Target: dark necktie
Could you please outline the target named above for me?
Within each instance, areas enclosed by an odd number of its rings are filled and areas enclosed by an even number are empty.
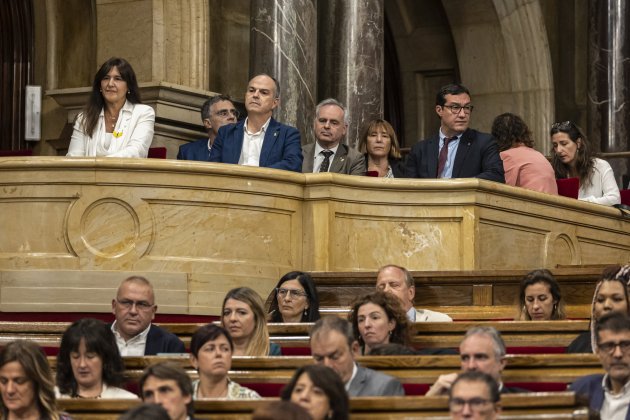
[[[328,171],[330,164],[330,157],[335,153],[329,150],[324,150],[319,153],[324,154],[324,158],[320,167],[319,172],[328,172]]]
[[[441,150],[440,151],[438,159],[438,166],[436,178],[440,178],[444,169],[446,162],[448,158],[448,144],[452,141],[457,139],[457,136],[455,136],[451,138],[445,138],[444,140],[444,144]]]

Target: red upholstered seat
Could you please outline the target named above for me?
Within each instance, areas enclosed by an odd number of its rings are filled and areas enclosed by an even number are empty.
[[[620,190],[621,201],[621,205],[622,204],[630,206],[630,189],[623,189],[625,190]]]
[[[32,150],[0,150],[0,157],[21,156],[32,156],[33,153]]]
[[[150,158],[162,159],[166,159],[167,150],[166,147],[151,147],[153,148],[149,148],[148,155],[147,157]]]
[[[573,198],[577,199],[579,192],[579,178],[567,178],[565,179],[556,179],[558,190],[558,194],[562,196]]]

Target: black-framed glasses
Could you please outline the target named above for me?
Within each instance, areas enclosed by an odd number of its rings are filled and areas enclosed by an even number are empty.
[[[276,291],[278,295],[284,298],[288,296],[288,295],[292,295],[298,298],[307,296],[306,292],[297,289],[277,288],[276,287]]]
[[[145,311],[149,310],[155,305],[145,301],[135,301],[127,299],[116,299],[117,303],[122,307],[125,309],[129,310],[130,309],[135,305],[138,310]]]
[[[237,119],[239,118],[240,114],[237,109],[231,109],[229,110],[222,110],[215,113],[216,116],[224,117],[224,118],[228,116],[230,114],[236,118]]]
[[[551,128],[557,130],[568,130],[572,128],[573,124],[571,121],[565,121],[561,122],[557,122],[553,124],[552,124]]]
[[[463,411],[464,407],[468,404],[471,410],[478,412],[484,409],[492,401],[479,397],[472,398],[467,400],[465,399],[454,397],[449,400],[449,408],[451,412],[456,413]]]
[[[630,340],[624,340],[626,341],[614,342],[607,342],[598,344],[598,348],[605,353],[613,354],[617,347],[619,347],[622,353],[627,353],[630,349]]]
[[[443,105],[444,108],[448,108],[453,114],[459,114],[463,108],[465,114],[471,114],[473,110],[473,105],[468,105],[462,106],[458,104],[453,104],[455,105]]]

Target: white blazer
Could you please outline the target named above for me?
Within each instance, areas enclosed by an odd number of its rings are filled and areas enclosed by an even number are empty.
[[[146,158],[153,138],[155,118],[155,111],[149,106],[141,104],[136,104],[126,101],[121,111],[114,131],[121,134],[120,137],[113,137],[111,133],[105,133],[104,114],[102,109],[93,137],[83,131],[83,113],[79,114],[75,124],[68,151],[67,156],[97,156],[120,157]],[[106,146],[107,136],[112,136],[110,144]]]

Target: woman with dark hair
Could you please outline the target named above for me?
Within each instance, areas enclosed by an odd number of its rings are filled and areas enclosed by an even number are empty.
[[[199,372],[199,379],[193,382],[193,399],[203,399],[218,398],[231,400],[236,399],[260,399],[259,394],[230,380],[227,375],[231,367],[234,345],[229,333],[222,327],[213,324],[209,324],[199,328],[192,336],[190,348],[190,357],[192,365]]]
[[[226,295],[222,305],[222,326],[229,331],[234,344],[234,350],[233,355],[240,356],[272,356],[281,355],[280,347],[273,343],[269,343],[269,335],[262,298],[252,289],[247,287],[232,288]]]
[[[152,141],[154,131],[155,113],[150,106],[142,105],[136,76],[131,66],[125,59],[113,57],[106,61],[97,72],[94,79],[90,98],[83,111],[76,119],[67,156],[98,156],[146,158]]]
[[[564,302],[561,298],[560,286],[548,269],[540,269],[529,272],[522,280],[520,284],[518,314],[515,320],[534,320],[538,321],[549,320],[560,320],[566,318],[564,307]]]
[[[579,178],[580,186],[578,196],[579,200],[610,206],[620,203],[620,192],[611,167],[607,161],[594,157],[591,147],[585,136],[579,127],[570,121],[553,124],[550,131],[554,154],[552,164],[555,171],[556,178]]]
[[[135,394],[120,388],[123,382],[124,363],[120,355],[113,332],[104,322],[90,318],[84,318],[73,323],[63,334],[57,360],[57,368],[56,379],[60,398],[102,398],[131,399],[138,398]]]
[[[624,266],[615,265],[606,267],[603,271],[601,280],[597,283],[593,298],[590,331],[581,333],[567,348],[566,353],[596,353],[597,350],[594,330],[596,322],[604,315],[613,312],[621,312],[630,315],[630,301],[627,287],[630,280],[630,266]]]
[[[2,419],[29,419],[68,420],[70,417],[57,411],[57,406],[55,398],[54,382],[48,361],[41,348],[32,341],[24,340],[17,340],[7,344],[0,352],[0,386]]]
[[[375,119],[368,122],[364,127],[359,138],[358,148],[359,152],[364,154],[367,171],[367,175],[375,174],[374,176],[390,178],[400,178],[404,177],[404,166],[401,157],[400,147],[394,130],[390,123],[381,119]]]
[[[496,117],[492,125],[492,135],[497,141],[501,159],[504,167],[506,184],[556,195],[558,194],[556,181],[553,168],[544,155],[535,150],[530,130],[524,121],[517,115],[510,113],[505,113]]]
[[[312,278],[308,273],[298,271],[294,271],[286,274],[280,279],[274,290],[274,296],[269,308],[269,322],[284,323],[314,322],[320,319],[318,294]]]
[[[355,337],[361,345],[362,354],[369,354],[372,347],[382,344],[393,343],[408,345],[410,334],[410,323],[402,306],[400,300],[391,294],[380,291],[376,291],[359,298],[353,305],[349,316],[349,320],[353,327]]]
[[[296,403],[306,409],[314,420],[349,420],[349,399],[343,383],[337,373],[327,366],[319,365],[306,365],[297,370],[290,381],[280,394],[282,400]]]

